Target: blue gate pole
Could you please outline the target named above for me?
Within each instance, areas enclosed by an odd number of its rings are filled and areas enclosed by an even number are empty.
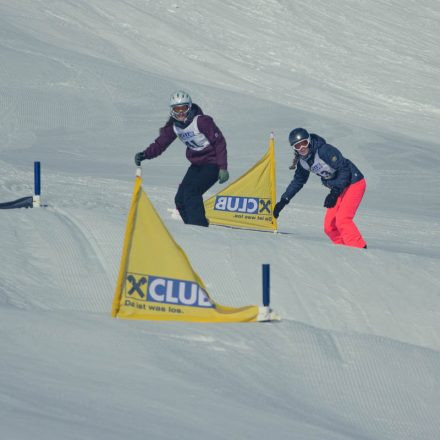
[[[263,295],[263,306],[265,307],[269,307],[270,303],[270,265],[268,264],[263,264],[262,267],[262,273]]]
[[[36,207],[40,207],[41,182],[41,173],[40,162],[35,160],[34,165],[34,189],[33,206]]]
[[[41,193],[41,182],[40,167],[40,163],[41,162],[38,161],[34,162],[34,194],[36,195],[40,195]]]

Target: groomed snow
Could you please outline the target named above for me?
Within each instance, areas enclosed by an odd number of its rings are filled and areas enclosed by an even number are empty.
[[[33,194],[33,161],[41,160],[43,209],[0,210],[0,438],[7,440],[40,440],[186,439],[423,440],[440,438],[440,293],[439,150],[440,4],[435,0],[350,2],[262,0],[186,1],[107,0],[0,1],[0,203]],[[302,125],[341,149],[366,175],[368,190],[355,220],[368,243],[368,251],[331,245],[322,229],[326,190],[314,176],[279,216],[280,234],[188,226],[169,217],[176,189],[188,165],[178,140],[160,158],[143,163],[143,187],[177,242],[181,245],[217,303],[236,306],[261,303],[261,263],[271,263],[272,306],[283,316],[281,323],[208,325],[111,319],[110,314],[134,175],[134,154],[149,145],[167,117],[169,94],[183,87],[208,114],[212,115],[227,139],[230,177],[235,180],[265,154],[270,131],[275,133],[278,197],[292,178],[288,132]],[[207,197],[221,189],[217,184]]]

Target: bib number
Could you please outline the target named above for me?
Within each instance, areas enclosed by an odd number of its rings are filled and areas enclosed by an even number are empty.
[[[192,141],[186,141],[184,142],[187,147],[191,149],[199,149],[200,147],[196,142]]]

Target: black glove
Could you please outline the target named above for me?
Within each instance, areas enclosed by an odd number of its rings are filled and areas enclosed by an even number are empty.
[[[143,150],[142,152],[140,152],[136,153],[134,160],[135,160],[135,164],[138,166],[140,166],[142,161],[146,159],[144,152]]]
[[[278,218],[281,210],[290,202],[286,199],[281,198],[279,202],[275,204],[275,206],[273,210],[273,216],[276,218]]]
[[[324,207],[329,208],[331,208],[335,206],[340,193],[337,190],[333,189],[332,189],[328,195],[326,197],[324,203]]]

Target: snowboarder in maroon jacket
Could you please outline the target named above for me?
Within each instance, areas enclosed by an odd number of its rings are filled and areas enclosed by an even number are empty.
[[[183,91],[176,91],[170,98],[170,117],[166,124],[160,129],[159,136],[148,148],[135,155],[135,163],[139,166],[144,159],[152,159],[162,154],[177,137],[186,145],[186,156],[191,164],[180,185],[175,197],[175,204],[185,224],[209,226],[205,213],[202,195],[217,182],[224,183],[230,178],[227,169],[227,155],[226,142],[223,135],[210,116],[204,115],[201,109],[197,104],[193,103],[189,94]]]

